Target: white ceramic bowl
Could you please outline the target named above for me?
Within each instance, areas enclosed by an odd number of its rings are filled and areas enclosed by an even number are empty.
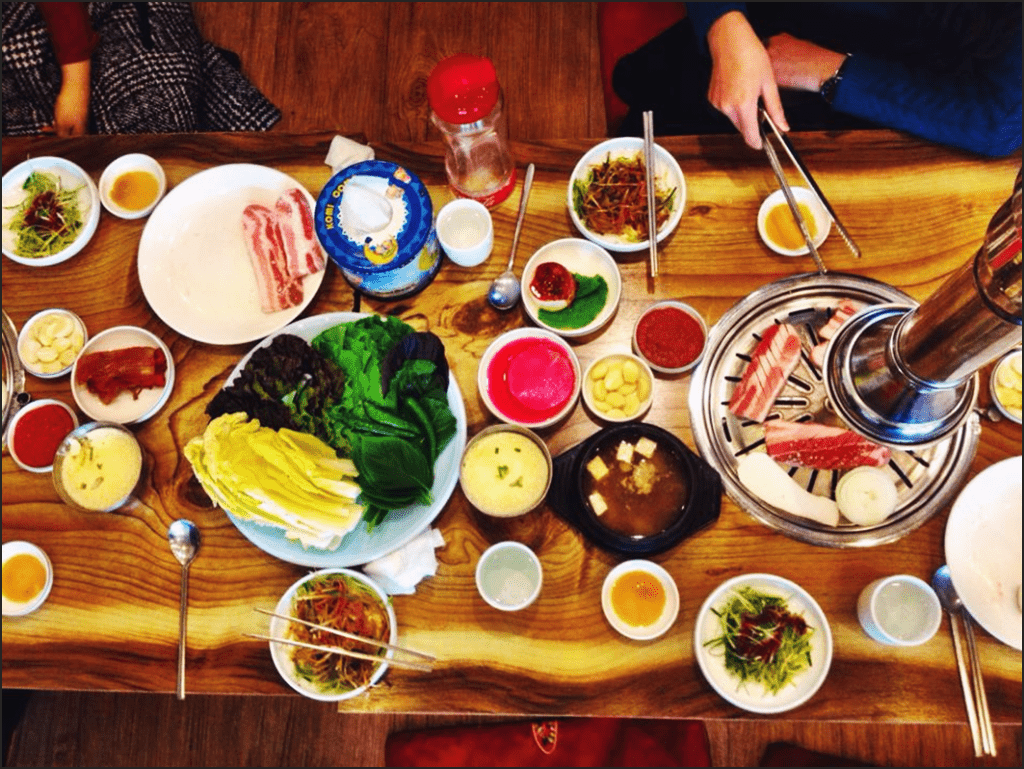
[[[608,573],[603,584],[601,598],[603,611],[607,620],[617,632],[634,640],[651,640],[664,634],[674,623],[678,616],[680,605],[680,598],[677,586],[671,575],[660,565],[646,560],[636,559],[620,563]],[[648,625],[632,625],[623,620],[615,610],[611,596],[614,585],[621,577],[633,571],[640,571],[660,584],[665,594],[665,603],[660,615],[654,622]]]
[[[99,220],[101,207],[97,187],[89,175],[75,163],[58,157],[42,156],[24,161],[3,176],[2,183],[3,210],[2,215],[2,253],[15,262],[32,267],[43,267],[55,265],[70,259],[82,250],[94,236]],[[57,173],[63,183],[80,188],[78,195],[79,207],[83,220],[82,228],[73,242],[61,251],[51,255],[35,258],[20,256],[15,253],[15,236],[8,226],[16,212],[10,207],[18,205],[25,197],[22,186],[33,171],[49,171]]]
[[[469,502],[477,509],[490,516],[504,518],[517,517],[533,510],[543,502],[550,488],[553,474],[553,464],[549,449],[544,441],[530,429],[511,424],[500,424],[486,427],[476,434],[467,444],[460,465],[460,485]],[[536,445],[544,459],[545,465],[545,476],[542,483],[537,484],[537,494],[525,500],[518,506],[498,508],[494,503],[496,497],[500,497],[506,503],[509,499],[507,487],[503,489],[498,483],[488,483],[486,489],[481,489],[466,479],[467,457],[471,456],[480,442],[491,436],[503,433],[517,433],[526,437]],[[514,483],[516,470],[509,467],[510,473],[505,483]],[[522,486],[516,491],[521,493]]]
[[[117,326],[105,330],[93,337],[84,347],[72,370],[71,383],[72,393],[79,408],[93,420],[126,424],[135,424],[146,420],[153,416],[168,400],[174,385],[175,369],[173,358],[167,345],[153,333],[143,328],[131,326]],[[145,389],[140,392],[137,398],[127,391],[120,393],[110,404],[105,404],[83,384],[77,381],[78,366],[83,357],[91,353],[121,349],[135,346],[154,347],[162,350],[167,362],[164,386]]]
[[[2,596],[2,616],[23,616],[35,611],[44,603],[50,593],[53,583],[53,569],[51,561],[43,550],[34,544],[23,541],[12,541],[2,544],[2,562],[5,567],[10,559],[16,556],[24,554],[32,556],[41,563],[45,571],[45,581],[43,587],[33,598],[24,602],[9,600],[6,596]]]
[[[320,701],[337,702],[359,696],[378,683],[389,667],[387,661],[394,655],[390,649],[381,657],[384,661],[378,665],[368,684],[343,692],[325,692],[298,676],[289,645],[270,642],[269,647],[274,664],[282,678],[296,691],[305,696]],[[291,616],[293,600],[301,586],[312,580],[331,574],[341,574],[364,585],[376,595],[388,616],[390,624],[390,633],[387,642],[393,645],[397,643],[398,637],[397,622],[394,610],[386,593],[372,580],[360,572],[348,569],[330,568],[310,573],[293,583],[282,596],[275,609],[276,614]],[[270,635],[276,638],[285,638],[289,621],[274,616],[270,621]]]
[[[990,380],[990,394],[994,405],[1005,417],[1018,424],[1022,422],[1020,409],[1014,411],[1000,400],[997,390],[997,384],[1000,376],[1006,376],[1011,370],[1011,366],[1015,362],[1017,369],[1020,369],[1022,353],[1020,348],[1002,356],[993,368]]]
[[[29,403],[16,412],[11,420],[10,430],[7,434],[7,445],[12,458],[19,467],[30,472],[41,473],[52,472],[53,462],[46,466],[39,467],[27,464],[18,452],[18,442],[16,438],[18,425],[27,415],[42,408],[49,407],[55,407],[63,410],[70,417],[71,427],[68,431],[69,433],[78,427],[79,423],[77,416],[73,410],[63,402],[55,399],[40,399]],[[59,445],[59,440],[54,449],[55,453]]]
[[[132,153],[120,157],[109,164],[101,175],[98,188],[101,201],[108,212],[123,219],[138,219],[148,216],[156,206],[166,191],[167,184],[165,172],[159,162],[147,155],[139,153]],[[157,181],[155,197],[143,207],[132,209],[119,204],[112,198],[112,189],[116,181],[124,174],[133,171],[141,171],[149,174]]]
[[[539,595],[543,581],[543,571],[539,558],[530,548],[518,542],[507,541],[494,544],[481,555],[475,571],[475,580],[480,595],[492,607],[499,610],[512,612],[524,609],[531,605]]]
[[[642,418],[653,402],[653,392],[654,376],[648,364],[641,357],[628,353],[613,353],[594,360],[587,367],[583,375],[582,396],[585,404],[594,415],[605,421],[617,423],[633,421]],[[633,362],[638,370],[638,380],[634,383],[623,382],[627,390],[638,395],[636,410],[626,414],[613,398],[609,403],[607,385],[607,375],[599,377],[601,365],[623,364],[627,362]],[[599,398],[596,390],[599,384],[607,395]],[[622,397],[622,386],[613,390]],[[637,389],[632,391],[630,384],[634,385]]]
[[[900,574],[875,579],[862,589],[857,604],[858,618],[865,632],[876,641],[890,646],[915,646],[930,640],[938,630],[942,619],[942,608],[934,589],[924,581],[911,575]]]
[[[66,374],[70,371],[78,355],[88,340],[88,333],[84,321],[74,312],[61,308],[50,308],[36,313],[24,324],[18,337],[18,353],[24,369],[35,376],[42,378],[57,378]],[[40,335],[46,335],[43,331],[43,326],[48,324],[51,315],[60,320],[65,319],[71,323],[72,336],[64,335],[65,340],[73,340],[71,346],[58,354],[68,351],[72,352],[75,358],[55,371],[44,371],[36,354],[30,354],[28,347],[34,343],[39,344],[45,342],[45,347],[56,349],[53,342],[47,338],[40,340]],[[80,334],[81,342],[74,335],[75,330]],[[61,331],[69,326],[63,325]],[[63,344],[58,342],[57,346]]]
[[[630,241],[620,235],[603,235],[590,231],[583,222],[575,208],[574,201],[574,188],[576,181],[585,179],[591,168],[600,164],[610,155],[612,160],[624,157],[633,158],[643,153],[643,140],[635,137],[620,137],[606,140],[597,145],[584,154],[575,167],[570,178],[567,193],[567,206],[573,223],[586,238],[611,251],[624,252],[636,252],[648,249],[649,240]],[[680,222],[686,204],[686,187],[684,175],[677,161],[669,152],[655,143],[656,171],[659,186],[677,189],[673,202],[673,208],[669,219],[659,228],[657,238],[659,243],[673,231]]]
[[[534,323],[564,337],[581,337],[596,331],[608,323],[615,313],[621,297],[622,283],[618,266],[607,250],[593,242],[577,238],[564,238],[546,244],[536,251],[528,261],[523,270],[522,293],[524,307],[528,315]],[[530,285],[536,274],[538,266],[547,262],[556,262],[575,274],[591,277],[601,275],[608,287],[607,300],[592,321],[579,328],[561,328],[545,321],[541,315],[541,304],[530,290]]]
[[[707,344],[708,329],[704,319],[697,310],[684,302],[673,300],[665,300],[654,304],[647,308],[638,318],[634,326],[632,334],[632,351],[648,364],[653,370],[666,375],[676,375],[689,372],[698,365],[702,358]],[[638,340],[638,332],[648,316],[654,312],[667,308],[671,308],[682,311],[691,317],[700,328],[701,337],[701,351],[688,362],[680,366],[668,366],[657,363],[646,355],[642,346]]]
[[[437,215],[436,228],[438,239],[447,256],[456,264],[463,267],[477,266],[486,260],[492,252],[494,236],[493,223],[491,215],[487,208],[478,201],[466,198],[458,198],[444,205]]]
[[[766,714],[785,712],[804,704],[817,692],[828,674],[833,652],[833,642],[830,627],[823,611],[810,594],[792,581],[774,575],[758,573],[742,575],[726,580],[710,594],[701,607],[696,617],[694,631],[694,650],[702,674],[717,693],[733,705],[751,712]],[[752,683],[745,685],[725,668],[724,657],[720,651],[709,649],[706,644],[722,634],[719,619],[711,609],[723,607],[730,593],[744,586],[750,586],[761,592],[780,596],[786,600],[789,611],[803,616],[808,625],[815,630],[811,638],[811,666],[796,676],[792,682],[776,694],[765,692],[760,684]]]
[[[561,337],[547,330],[532,328],[518,328],[507,332],[496,338],[485,351],[480,361],[477,378],[478,390],[485,405],[494,416],[505,422],[533,429],[541,429],[555,424],[567,416],[575,406],[580,394],[582,378],[581,368],[577,357],[572,349]],[[512,360],[528,347],[530,341],[557,349],[560,355],[571,367],[574,380],[570,396],[560,406],[556,404],[547,409],[529,409],[509,393],[506,379]],[[535,380],[539,386],[543,386],[544,380]]]
[[[776,242],[769,237],[766,228],[766,221],[769,214],[775,207],[780,206],[788,211],[788,206],[784,192],[780,189],[768,196],[762,204],[759,210],[757,221],[758,232],[766,245],[775,252],[785,256],[800,256],[808,254],[809,250],[805,244],[795,249],[788,248]],[[831,227],[831,218],[810,189],[803,187],[790,187],[796,202],[805,204],[811,212],[814,219],[816,232],[813,241],[816,248],[820,248],[829,235]]]

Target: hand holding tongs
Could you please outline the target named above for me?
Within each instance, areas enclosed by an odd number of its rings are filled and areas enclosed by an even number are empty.
[[[803,179],[830,217],[840,235],[853,255],[859,258],[861,253],[818,185],[799,158],[787,137],[779,130],[763,108],[759,106],[759,125],[763,146],[800,230],[820,272],[825,274],[826,270],[810,236],[782,170],[775,150],[769,141],[769,137],[765,127],[767,125],[801,175]]]

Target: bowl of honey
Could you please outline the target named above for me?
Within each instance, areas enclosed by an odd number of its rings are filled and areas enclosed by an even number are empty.
[[[28,614],[36,610],[44,603],[50,592],[53,582],[53,570],[51,562],[45,552],[34,544],[23,541],[13,541],[2,544],[2,616],[20,616]]]
[[[152,157],[139,153],[132,153],[120,157],[108,165],[101,176],[99,184],[100,199],[107,211],[123,219],[138,219],[149,215],[166,192],[166,177],[161,165]]]
[[[810,253],[807,245],[785,197],[785,193],[780,189],[768,196],[760,207],[757,222],[758,232],[767,246],[780,255],[789,256],[801,256]],[[820,247],[828,237],[831,227],[831,218],[812,191],[804,187],[791,187],[791,192],[807,228],[810,237],[816,248]]]
[[[634,640],[651,640],[666,633],[679,615],[680,598],[677,586],[671,575],[660,565],[647,560],[635,559],[621,563],[611,570],[604,581],[602,589],[602,608],[606,618],[613,628],[621,634]]]

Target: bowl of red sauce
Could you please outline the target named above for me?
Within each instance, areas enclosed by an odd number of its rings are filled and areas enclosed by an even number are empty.
[[[8,435],[8,447],[12,457],[18,466],[30,472],[42,473],[51,472],[57,450],[66,436],[78,426],[78,419],[74,411],[62,401],[50,399],[42,399],[29,403],[16,413],[11,422]]]
[[[686,303],[674,300],[666,300],[653,305],[643,312],[634,326],[632,348],[655,372],[672,375],[689,372],[699,363],[704,353],[707,339],[707,326],[700,314]]]
[[[533,429],[551,426],[567,416],[575,405],[580,395],[582,378],[579,361],[570,346],[556,334],[542,329],[520,328],[505,333],[493,341],[481,358],[477,380],[479,392],[489,411],[502,421]]]

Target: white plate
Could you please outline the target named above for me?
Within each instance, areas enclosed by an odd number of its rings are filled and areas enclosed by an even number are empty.
[[[1016,600],[1022,579],[1022,458],[1018,456],[1006,459],[987,468],[976,476],[961,492],[953,506],[945,529],[945,553],[955,588],[970,613],[988,632],[1004,643],[1018,650],[1022,649],[1022,616]]]
[[[18,263],[35,267],[51,266],[65,261],[80,252],[94,235],[98,225],[101,207],[97,188],[91,177],[78,165],[60,157],[43,156],[24,161],[3,176],[2,183],[3,216],[2,247],[4,255]],[[19,204],[26,196],[21,187],[32,171],[49,171],[57,173],[65,183],[83,185],[78,193],[79,206],[84,222],[78,237],[63,250],[50,256],[35,258],[22,257],[14,253],[15,237],[7,227],[15,212],[10,207]]]
[[[256,341],[292,322],[311,302],[323,280],[325,269],[304,279],[304,300],[300,305],[273,313],[264,313],[260,307],[256,279],[244,241],[241,217],[246,206],[255,202],[272,208],[280,193],[295,186],[303,189],[312,212],[316,201],[297,181],[277,170],[259,165],[237,164],[208,168],[177,185],[164,197],[148,219],[139,244],[138,267],[143,294],[156,314],[175,331],[196,341],[226,345]]]
[[[438,458],[434,468],[435,478],[431,493],[432,503],[418,504],[390,512],[371,534],[362,521],[346,535],[337,549],[329,550],[303,547],[299,542],[286,537],[283,529],[237,518],[229,509],[225,511],[242,534],[258,548],[282,560],[304,566],[320,568],[355,566],[373,560],[406,544],[427,528],[443,509],[458,482],[460,463],[467,441],[467,418],[464,403],[454,375],[449,378],[448,402],[457,424],[456,434]],[[309,342],[321,332],[340,323],[350,322],[367,316],[359,313],[337,312],[318,315],[298,321],[282,329],[279,333],[290,333]],[[228,379],[228,385],[238,376],[252,354],[251,350],[237,365]],[[254,348],[268,346],[274,337],[269,337]]]
[[[829,623],[817,602],[803,588],[788,580],[771,574],[746,574],[727,580],[711,593],[698,612],[694,633],[694,650],[702,673],[714,689],[725,699],[734,705],[750,712],[767,714],[784,712],[800,706],[814,695],[826,678],[832,658],[833,644]],[[745,586],[751,586],[762,592],[784,597],[790,611],[803,616],[809,626],[815,631],[810,638],[812,666],[794,678],[793,682],[775,695],[767,693],[759,683],[743,684],[725,669],[723,656],[706,648],[704,644],[720,635],[719,618],[710,610],[724,604],[728,593]]]

